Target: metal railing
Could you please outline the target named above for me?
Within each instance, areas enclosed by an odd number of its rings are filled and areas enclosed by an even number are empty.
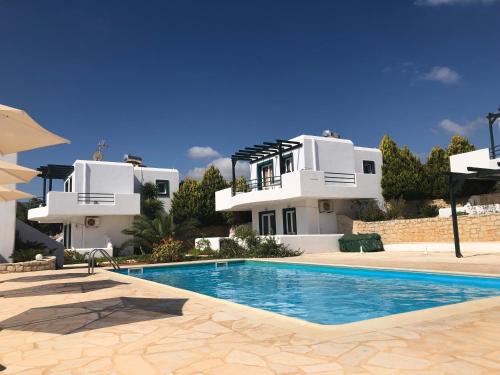
[[[352,185],[356,184],[356,178],[355,174],[351,173],[347,173],[329,172],[324,171],[325,184],[352,184]]]
[[[94,249],[88,253],[88,274],[94,273],[95,261],[95,257],[97,253],[99,253],[112,265],[113,269],[118,270],[120,270],[120,267],[112,257],[110,257],[108,253],[103,249],[99,248],[100,249]]]
[[[489,149],[490,153],[490,157],[491,159],[495,159],[499,157],[500,157],[500,145],[498,145],[491,148]]]
[[[115,195],[112,193],[77,193],[77,196],[78,204],[114,204],[115,202]]]
[[[237,187],[235,192],[239,193],[242,192],[246,192],[258,190],[268,190],[276,188],[281,187],[281,176],[273,176],[269,177],[260,179],[252,179],[246,180],[246,185],[243,190],[241,187]]]

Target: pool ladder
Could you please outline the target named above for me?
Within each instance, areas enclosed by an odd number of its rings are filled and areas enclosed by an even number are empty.
[[[88,253],[88,274],[94,273],[95,259],[96,254],[100,253],[103,257],[107,259],[115,270],[120,270],[120,267],[116,261],[103,249],[99,248],[100,249],[94,249]]]

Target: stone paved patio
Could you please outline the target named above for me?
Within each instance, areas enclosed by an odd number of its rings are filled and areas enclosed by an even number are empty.
[[[320,326],[161,285],[100,270],[95,275],[87,276],[84,269],[66,269],[58,271],[47,271],[18,274],[0,275],[0,364],[6,367],[5,374],[206,374],[210,375],[311,374],[500,374],[500,297],[432,309],[335,327]],[[474,272],[494,273],[500,265],[500,256],[490,255],[467,258],[459,264],[451,257],[433,254],[423,260],[424,254],[413,253],[396,257],[400,263],[412,264],[412,268],[429,268],[454,271],[464,265],[473,265]],[[319,255],[294,259],[300,261],[345,264],[351,262],[373,266],[387,266],[387,254],[378,257],[372,254],[363,258],[354,254],[331,256]]]

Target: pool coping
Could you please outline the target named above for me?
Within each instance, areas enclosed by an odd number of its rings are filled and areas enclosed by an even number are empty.
[[[343,335],[392,328],[410,324],[436,320],[442,318],[447,318],[454,315],[474,312],[500,306],[500,296],[484,298],[447,305],[401,313],[343,324],[323,324],[310,322],[300,318],[283,315],[278,313],[253,307],[191,291],[113,271],[110,267],[100,269],[118,278],[128,282],[132,281],[159,290],[169,290],[175,293],[188,297],[198,298],[231,307],[253,318],[261,318],[269,324],[289,329],[291,324],[296,329]],[[213,260],[192,261],[149,265],[126,266],[121,269],[138,268],[150,268],[167,267],[179,265],[236,262],[256,259],[237,258],[219,261]],[[413,270],[396,268],[343,265],[340,267],[379,269],[416,272],[452,274],[456,275],[473,276],[499,277],[498,275],[469,273],[446,272],[417,269]],[[317,263],[293,262],[270,260],[266,258],[258,261],[312,265],[331,266],[335,267],[339,265]]]

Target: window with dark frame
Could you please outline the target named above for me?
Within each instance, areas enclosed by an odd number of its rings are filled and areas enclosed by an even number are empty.
[[[363,160],[363,170],[364,174],[374,174],[376,173],[375,168],[375,162],[373,161],[367,160]]]
[[[276,226],[275,211],[266,211],[262,212],[259,212],[259,234],[262,235],[275,235],[276,233]]]
[[[294,208],[286,208],[284,209],[283,210],[283,233],[286,235],[293,235],[297,234],[297,230],[296,209]]]
[[[286,173],[293,172],[293,154],[288,154],[290,155],[283,156],[283,161],[282,159],[283,167],[283,173]]]
[[[156,184],[158,191],[159,198],[160,197],[169,197],[170,195],[169,180],[156,180]]]

